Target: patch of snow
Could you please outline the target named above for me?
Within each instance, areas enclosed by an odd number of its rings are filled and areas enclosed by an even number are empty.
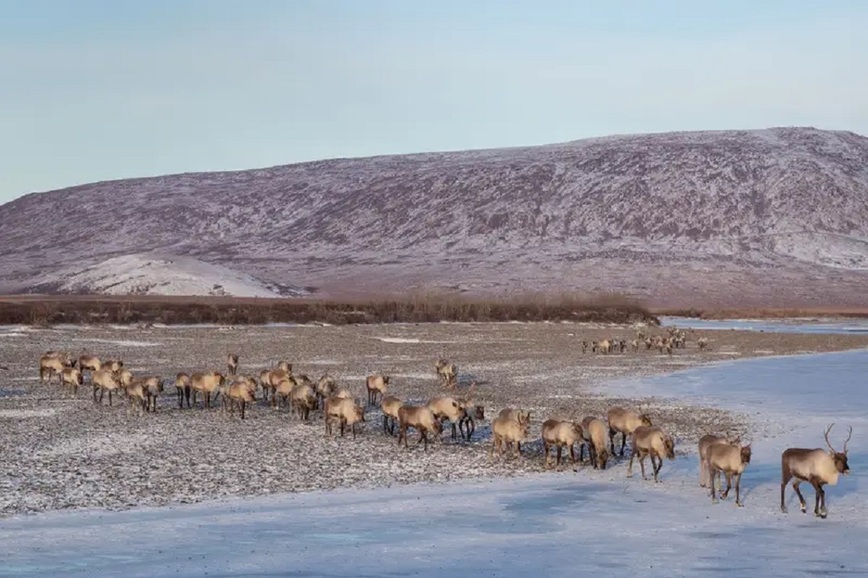
[[[227,296],[272,298],[282,296],[282,292],[273,285],[269,285],[247,274],[234,271],[224,266],[205,262],[194,258],[162,254],[134,253],[107,259],[83,269],[76,267],[52,276],[62,279],[56,290],[60,292],[80,293],[85,292],[112,295],[128,295]]]
[[[453,340],[428,340],[416,338],[385,337],[384,337],[372,337],[372,338],[386,343],[409,344],[440,344],[461,343],[461,341]]]
[[[76,342],[86,342],[99,343],[131,347],[154,347],[162,345],[161,343],[153,342],[129,340],[117,340],[94,338],[72,338],[71,341]]]
[[[40,418],[45,417],[50,417],[56,414],[57,410],[53,408],[47,408],[43,409],[34,410],[24,409],[0,409],[0,418],[11,418],[15,419],[28,418],[32,418],[36,417]]]
[[[839,234],[821,232],[803,233],[788,235],[781,235],[773,237],[773,246],[775,251],[781,254],[788,255],[798,260],[833,268],[851,270],[868,270],[868,241],[860,238]]]
[[[448,339],[438,340],[429,340],[417,338],[385,337],[380,337],[374,336],[370,338],[386,343],[407,344],[458,344],[465,343],[469,341],[479,342],[481,340],[471,338],[460,340],[452,340]],[[484,342],[494,343],[515,342],[521,342],[527,340],[522,338],[486,338]]]
[[[392,375],[395,377],[399,377],[407,379],[436,379],[437,377],[433,370],[433,365],[430,373],[415,372],[411,372],[393,373]]]

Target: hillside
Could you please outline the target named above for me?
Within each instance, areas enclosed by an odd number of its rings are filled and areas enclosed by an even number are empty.
[[[270,298],[286,296],[299,296],[306,293],[304,289],[276,284],[265,285],[249,275],[241,274],[222,266],[205,263],[189,257],[165,256],[133,253],[107,259],[85,268],[73,267],[63,270],[61,275],[47,274],[42,280],[29,287],[30,291],[53,294],[152,295],[179,296],[192,295],[213,296],[257,297]]]
[[[702,132],[609,137],[536,147],[331,160],[236,172],[189,174],[96,183],[26,196],[0,207],[0,286],[6,292],[70,287],[60,282],[73,273],[125,255],[154,253],[164,258],[189,257],[262,285],[311,286],[325,294],[344,295],[440,288],[473,292],[536,291],[618,291],[640,295],[657,304],[868,305],[863,289],[868,278],[868,139],[859,135],[806,128],[776,128],[767,130]],[[103,277],[93,291],[113,283]]]

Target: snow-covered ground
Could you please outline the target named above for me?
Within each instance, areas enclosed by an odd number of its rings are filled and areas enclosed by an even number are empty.
[[[124,295],[130,294],[145,295],[231,296],[272,298],[287,294],[297,295],[304,291],[266,284],[248,274],[235,271],[224,266],[205,262],[191,257],[151,253],[136,253],[107,259],[83,269],[78,264],[59,275],[53,272],[44,279],[46,283],[58,278],[63,280],[56,289],[61,292]]]
[[[91,511],[8,518],[0,522],[0,576],[204,576],[580,576],[604,572],[613,576],[691,576],[727,573],[734,576],[868,575],[868,470],[868,396],[864,389],[868,350],[841,353],[727,362],[655,378],[616,381],[606,393],[641,387],[646,394],[680,398],[685,405],[700,399],[743,412],[769,424],[753,442],[753,459],[743,478],[745,508],[736,508],[732,499],[713,506],[705,490],[699,488],[695,453],[664,463],[661,484],[641,480],[638,471],[628,480],[623,461],[603,473],[591,470],[474,482],[291,494],[119,512]],[[830,438],[839,449],[848,426],[854,426],[849,451],[852,474],[827,490],[828,520],[800,514],[795,496],[788,490],[789,515],[779,513],[780,451],[789,446],[823,447],[822,427],[836,421]],[[811,505],[814,492],[808,488],[804,492]]]

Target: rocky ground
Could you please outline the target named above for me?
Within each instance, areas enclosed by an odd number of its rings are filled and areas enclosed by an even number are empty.
[[[751,431],[747,418],[713,409],[672,405],[637,392],[631,399],[606,398],[604,384],[613,378],[660,373],[732,358],[868,347],[868,336],[772,334],[732,331],[706,332],[712,343],[708,351],[699,351],[692,333],[687,347],[668,356],[645,350],[607,356],[581,352],[581,340],[617,336],[633,338],[634,327],[539,323],[471,324],[442,323],[351,326],[133,328],[129,327],[1,328],[0,363],[10,366],[0,376],[0,516],[67,508],[95,507],[112,509],[198,501],[226,496],[353,487],[511,475],[544,471],[538,427],[547,417],[580,418],[585,415],[604,415],[608,406],[620,404],[641,409],[679,439],[679,452],[690,452],[697,437],[709,430]],[[532,410],[532,439],[521,459],[490,459],[488,419],[479,426],[472,442],[452,441],[447,434],[426,452],[412,442],[407,450],[383,433],[380,410],[370,408],[360,437],[326,438],[319,411],[308,424],[258,403],[244,421],[215,409],[178,409],[171,385],[153,415],[128,414],[125,399],[113,406],[93,404],[88,385],[76,398],[56,385],[41,385],[37,379],[38,356],[49,348],[123,359],[132,372],[173,378],[176,372],[224,369],[225,354],[231,351],[241,355],[241,372],[254,374],[284,358],[313,379],[328,371],[362,398],[366,374],[380,372],[394,376],[390,392],[408,401],[422,401],[442,392],[432,365],[442,355],[459,364],[459,395],[474,379],[488,418],[507,405]]]

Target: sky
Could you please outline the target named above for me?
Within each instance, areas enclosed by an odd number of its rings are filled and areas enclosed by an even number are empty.
[[[149,0],[145,3],[103,0],[0,0],[0,204],[28,193],[105,180],[185,172],[254,168],[327,158],[544,144],[612,134],[800,126],[868,133],[868,1],[627,1],[381,0],[286,1],[270,0]]]

